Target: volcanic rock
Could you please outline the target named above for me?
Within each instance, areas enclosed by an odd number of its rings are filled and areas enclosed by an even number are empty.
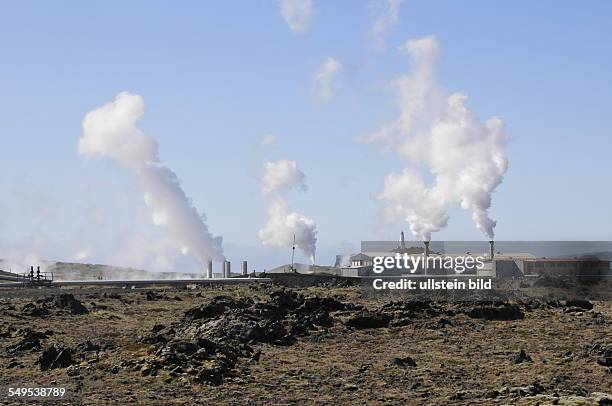
[[[587,310],[591,310],[593,309],[593,305],[590,301],[586,300],[578,299],[571,299],[573,300],[568,300],[564,302],[565,307],[573,307],[582,309]]]
[[[41,306],[39,306],[33,303],[27,303],[22,309],[22,313],[25,315],[35,317],[42,317],[48,315],[49,315],[49,311],[45,308]]]
[[[524,314],[520,307],[515,304],[503,303],[497,306],[490,306],[487,304],[479,304],[467,312],[467,315],[472,318],[490,320],[515,320],[524,318]]]
[[[404,368],[407,367],[416,367],[417,365],[415,361],[411,358],[411,357],[407,356],[406,357],[400,358],[397,357],[392,359],[390,362],[390,365],[396,366]]]
[[[515,364],[519,364],[525,362],[533,362],[531,357],[523,350],[521,349],[519,353],[515,354],[512,358],[512,362]]]
[[[345,324],[350,327],[357,329],[364,329],[381,328],[388,327],[389,323],[393,317],[388,314],[375,312],[369,312],[365,311],[357,314],[348,319]]]
[[[55,306],[61,309],[70,311],[71,314],[76,315],[86,314],[89,313],[88,309],[79,301],[71,294],[60,294],[55,297],[54,302]]]
[[[43,352],[39,358],[38,361],[41,370],[49,370],[59,368],[66,368],[73,363],[72,354],[72,350],[69,348],[67,348],[52,346],[43,351]]]

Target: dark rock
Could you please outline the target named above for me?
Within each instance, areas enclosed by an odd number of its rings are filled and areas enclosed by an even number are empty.
[[[100,351],[101,349],[100,345],[95,344],[88,340],[78,345],[75,349],[76,352],[87,352]]]
[[[525,362],[533,362],[531,356],[527,355],[525,351],[521,349],[519,353],[515,354],[512,358],[512,362],[515,364],[519,364]]]
[[[608,357],[612,357],[612,344],[605,345],[601,344],[594,344],[587,346],[583,349],[582,354],[584,356],[595,356]]]
[[[18,352],[27,351],[31,350],[32,351],[40,351],[42,348],[40,340],[37,338],[27,337],[29,338],[24,338],[16,344],[8,347],[7,350],[8,353],[11,354]]]
[[[249,346],[253,343],[267,343],[275,345],[291,345],[296,342],[297,337],[309,335],[313,330],[321,331],[335,323],[329,311],[347,310],[348,306],[334,298],[305,297],[293,291],[285,289],[276,289],[271,291],[268,301],[256,303],[250,299],[217,296],[212,301],[186,311],[182,320],[168,327],[155,326],[150,336],[142,337],[140,341],[157,345],[154,354],[148,361],[144,374],[151,375],[162,368],[171,376],[180,376],[202,383],[217,385],[221,384],[225,376],[233,370],[239,358],[247,358],[254,362],[259,361],[262,352],[256,352]]]
[[[52,335],[54,333],[50,330],[46,330],[45,332],[38,332],[26,327],[27,328],[20,329],[17,331],[18,335],[26,339],[45,339]]]
[[[607,367],[612,367],[612,357],[602,357],[597,359],[597,364]]]
[[[391,327],[401,327],[409,325],[413,323],[412,319],[408,317],[405,317],[401,318],[397,318],[391,321],[389,325]]]
[[[443,328],[448,325],[451,326],[453,325],[451,321],[449,319],[445,318],[442,318],[437,321],[437,328]]]
[[[33,303],[27,303],[22,309],[22,313],[25,315],[35,317],[41,317],[49,315],[49,311],[45,308],[41,306],[39,306]]]
[[[108,306],[95,303],[96,302],[90,302],[90,304],[94,311],[107,310],[108,310]]]
[[[160,298],[155,292],[151,291],[146,291],[144,295],[145,295],[145,299],[148,301],[154,301],[159,299]]]
[[[564,306],[566,307],[573,308],[578,308],[586,310],[591,310],[593,309],[593,305],[590,301],[586,300],[578,299],[571,299],[573,300],[569,300],[565,301]]]
[[[291,310],[296,309],[304,303],[304,299],[294,291],[280,290],[270,293],[271,303],[278,306],[278,307]]]
[[[88,309],[79,301],[71,294],[60,294],[55,297],[54,303],[57,307],[63,310],[69,310],[71,314],[76,315],[80,315],[89,313]]]
[[[485,392],[484,397],[488,399],[493,399],[499,397],[501,394],[501,392],[497,390],[493,389],[494,390],[489,390]]]
[[[220,303],[211,303],[195,308],[191,309],[186,312],[184,317],[186,321],[191,321],[199,319],[207,319],[219,316],[225,312],[226,308],[224,304]]]
[[[215,318],[223,314],[226,310],[247,308],[254,303],[250,300],[243,299],[237,300],[224,296],[218,296],[213,299],[211,303],[205,304],[195,308],[185,311],[184,320],[189,322],[194,320]]]
[[[345,324],[349,327],[352,327],[356,329],[366,329],[381,328],[388,327],[391,319],[390,315],[384,313],[370,312],[361,312],[347,320]]]
[[[427,311],[432,309],[431,302],[427,301],[419,300],[412,300],[408,301],[394,301],[386,304],[381,308],[385,312],[394,312],[399,311],[406,312],[419,313]]]
[[[327,297],[309,297],[304,300],[302,307],[299,310],[310,311],[325,310],[330,311],[334,311],[345,310],[347,306],[343,303],[335,299]]]
[[[407,367],[416,367],[417,365],[415,361],[411,358],[411,357],[407,356],[406,357],[400,358],[397,357],[392,359],[390,362],[390,365],[396,366],[404,368]]]
[[[71,349],[53,346],[43,351],[43,352],[39,358],[38,361],[41,370],[47,370],[59,368],[66,368],[73,363],[72,357],[72,353]]]
[[[257,351],[251,358],[251,360],[258,363],[260,359],[261,355],[261,351]]]
[[[9,369],[17,368],[22,366],[19,362],[15,360],[11,360],[7,365],[6,367]]]
[[[53,333],[50,331],[43,332],[35,331],[26,327],[17,331],[17,336],[23,337],[17,344],[9,346],[6,351],[10,354],[23,351],[40,351],[42,347],[40,340],[48,337]]]
[[[164,325],[158,324],[156,325],[154,325],[152,329],[152,333],[157,333],[164,329],[165,327]]]
[[[472,318],[490,320],[513,320],[524,319],[524,313],[518,305],[504,303],[498,306],[490,306],[483,304],[474,307],[467,312],[467,315]]]

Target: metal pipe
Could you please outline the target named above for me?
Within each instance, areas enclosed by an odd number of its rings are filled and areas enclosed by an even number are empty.
[[[152,286],[177,285],[221,285],[230,284],[253,283],[267,283],[271,282],[271,278],[235,278],[231,279],[192,279],[170,280],[156,279],[158,280],[101,280],[59,281],[50,281],[41,285],[39,284],[31,284],[29,280],[22,282],[10,282],[4,283],[0,282],[0,287],[19,287],[19,288],[31,286],[57,287],[64,286],[131,286],[135,287]]]

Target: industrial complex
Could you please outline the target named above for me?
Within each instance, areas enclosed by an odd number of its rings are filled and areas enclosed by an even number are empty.
[[[480,252],[442,252],[430,249],[430,241],[425,241],[419,246],[407,246],[403,231],[397,246],[391,250],[371,251],[367,250],[348,256],[337,256],[336,264],[338,275],[349,277],[432,275],[454,275],[461,274],[494,277],[507,277],[540,276],[548,274],[563,276],[585,276],[592,277],[612,275],[611,263],[610,259],[603,259],[593,255],[585,255],[573,257],[556,257],[552,258],[540,257],[530,253],[506,253],[496,250],[494,241],[489,241],[487,247]],[[375,262],[384,263],[387,258],[398,258],[419,265],[408,270],[401,267],[385,266],[383,272],[377,272]],[[470,269],[464,265],[468,262],[474,264],[481,264]],[[451,267],[445,265],[452,262]]]

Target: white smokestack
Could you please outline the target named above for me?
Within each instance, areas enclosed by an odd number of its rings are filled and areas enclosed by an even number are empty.
[[[143,192],[145,203],[150,209],[154,224],[164,228],[169,236],[181,246],[184,254],[189,253],[203,263],[211,259],[224,260],[221,237],[213,237],[205,223],[206,218],[204,214],[199,214],[181,187],[180,181],[174,172],[160,163],[157,142],[134,125],[144,112],[144,101],[140,96],[123,91],[117,95],[114,101],[110,102],[87,113],[83,121],[83,134],[78,143],[79,154],[84,155],[101,156],[110,158],[134,174]]]
[[[375,134],[365,137],[365,142],[382,142],[415,164],[424,164],[435,178],[433,185],[425,185],[419,173],[411,169],[405,169],[401,174],[387,174],[384,190],[378,197],[384,203],[387,214],[394,218],[403,218],[410,224],[412,233],[418,238],[429,241],[432,233],[446,226],[448,220],[447,209],[451,203],[459,203],[463,209],[470,211],[475,224],[489,239],[493,239],[495,223],[488,215],[493,191],[501,182],[507,167],[505,147],[507,139],[503,132],[503,125],[500,119],[493,117],[482,123],[477,120],[466,106],[467,96],[458,92],[446,96],[436,83],[436,66],[440,51],[435,37],[426,37],[408,41],[401,49],[411,57],[413,69],[411,74],[398,78],[395,83],[400,95],[400,116]]]
[[[259,231],[258,236],[264,245],[289,248],[293,245],[294,237],[296,246],[309,258],[310,262],[314,264],[316,248],[317,235],[316,222],[300,213],[290,211],[286,202],[281,193],[294,188],[306,190],[305,175],[297,168],[297,164],[293,161],[282,160],[275,162],[268,162],[264,164],[264,173],[262,179],[262,192],[269,197],[268,218],[266,225]]]

